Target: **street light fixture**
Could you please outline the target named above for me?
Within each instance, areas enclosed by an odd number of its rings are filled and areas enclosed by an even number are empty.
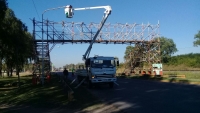
[[[65,8],[65,14],[67,18],[72,18],[73,16],[73,9],[71,5],[67,5]]]

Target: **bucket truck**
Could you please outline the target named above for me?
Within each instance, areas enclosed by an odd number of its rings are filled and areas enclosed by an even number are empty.
[[[95,9],[104,8],[105,10],[103,17],[103,18],[97,31],[90,43],[89,47],[88,48],[83,56],[83,60],[85,61],[85,69],[78,69],[75,73],[79,82],[79,83],[76,87],[76,88],[80,86],[83,82],[87,82],[87,83],[90,89],[91,88],[95,85],[94,84],[104,83],[109,84],[109,86],[112,88],[116,82],[117,81],[116,74],[116,68],[119,64],[119,60],[118,59],[114,57],[100,56],[89,57],[90,52],[92,48],[92,46],[101,30],[108,17],[111,13],[111,9],[112,10],[110,6],[101,6],[93,7],[79,8],[75,8],[73,9],[71,5],[67,5],[65,9],[65,13],[67,18],[72,18],[73,16],[73,10],[84,10]]]

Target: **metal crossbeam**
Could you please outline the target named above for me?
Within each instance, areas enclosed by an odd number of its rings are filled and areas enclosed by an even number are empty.
[[[98,36],[95,42],[98,43],[106,43],[104,44],[113,43],[118,43],[120,44],[125,43],[129,43],[133,44],[137,42],[140,42],[151,41],[157,37],[159,37],[159,22],[157,25],[145,24],[135,24],[137,23],[129,24],[119,24],[121,23],[112,24],[106,23],[108,24],[105,24]],[[89,43],[96,32],[99,26],[99,24],[95,23],[86,24],[82,22],[76,22],[78,23],[72,22],[63,22],[65,21],[59,22],[53,22],[45,19],[44,24],[44,31],[43,31],[46,36],[44,36],[44,42],[53,43]],[[40,42],[42,41],[41,36],[41,29],[42,23],[36,20],[35,25],[40,29],[36,29],[35,32],[38,37],[37,36],[35,42]]]

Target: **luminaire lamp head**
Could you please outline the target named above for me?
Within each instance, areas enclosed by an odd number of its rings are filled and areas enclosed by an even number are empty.
[[[65,8],[65,12],[66,18],[72,18],[73,16],[73,9],[71,5],[67,5]]]

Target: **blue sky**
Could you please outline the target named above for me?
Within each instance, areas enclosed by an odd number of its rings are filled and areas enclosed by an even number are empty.
[[[185,54],[190,53],[200,53],[200,47],[193,47],[194,36],[200,29],[200,0],[7,0],[9,8],[13,10],[17,18],[19,18],[24,23],[28,26],[28,29],[32,34],[33,26],[31,19],[35,18],[36,20],[41,21],[43,11],[50,8],[54,8],[62,6],[71,5],[75,8],[89,7],[110,5],[112,8],[112,14],[108,18],[107,23],[132,23],[145,24],[149,23],[153,25],[160,23],[160,36],[173,39],[173,40],[177,47],[178,51],[175,55]],[[52,50],[51,55],[51,60],[56,67],[61,67],[66,64],[75,63],[82,63],[82,56],[85,52],[89,44],[67,44],[63,45],[59,44]],[[44,19],[47,19],[58,22],[62,21],[77,22],[82,22],[87,23],[94,22],[99,23],[102,18],[104,10],[94,10],[80,11],[76,11],[74,17],[70,19],[65,18],[64,9],[60,9],[47,12],[44,15]],[[90,56],[96,55],[107,56],[116,56],[119,58],[120,62],[124,62],[123,56],[127,45],[123,45],[117,44],[118,45],[108,44],[109,45],[101,44],[94,44],[91,52]]]

